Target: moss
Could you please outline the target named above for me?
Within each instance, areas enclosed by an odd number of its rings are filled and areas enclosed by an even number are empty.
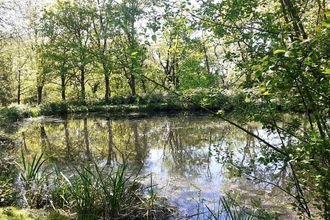
[[[73,215],[71,215],[68,213],[52,211],[36,209],[20,209],[13,207],[3,207],[5,208],[0,208],[0,219],[3,220],[66,220],[73,219]]]

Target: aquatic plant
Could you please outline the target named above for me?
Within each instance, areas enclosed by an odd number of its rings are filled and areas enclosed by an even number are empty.
[[[163,216],[171,214],[169,210],[160,206],[156,205],[155,197],[152,198],[152,202],[143,196],[142,191],[142,186],[137,175],[129,175],[126,163],[115,168],[105,167],[102,168],[95,163],[91,165],[83,165],[73,168],[73,174],[71,176],[67,176],[62,173],[57,178],[52,195],[55,204],[63,208],[67,208],[77,213],[78,219],[99,219],[100,217],[108,219],[111,218],[124,219],[132,217],[142,217]]]

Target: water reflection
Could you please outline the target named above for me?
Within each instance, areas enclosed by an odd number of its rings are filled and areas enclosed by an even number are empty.
[[[240,190],[246,197],[251,198],[257,195],[266,196],[270,204],[269,195],[274,196],[273,187],[251,184],[244,179],[232,178],[234,172],[223,162],[231,160],[243,166],[247,165],[251,166],[251,174],[258,176],[265,176],[265,169],[269,171],[270,179],[274,170],[260,166],[254,160],[261,150],[255,139],[219,120],[209,118],[205,116],[191,117],[177,116],[175,117],[156,117],[145,119],[120,119],[116,120],[103,117],[84,117],[80,119],[59,120],[46,119],[24,123],[12,135],[21,140],[23,149],[31,154],[43,151],[50,158],[50,162],[55,163],[60,167],[69,163],[79,163],[83,161],[91,161],[95,160],[109,165],[114,165],[128,161],[133,169],[142,169],[142,175],[153,174],[153,180],[157,187],[157,193],[168,198],[171,203],[179,207],[181,214],[193,215],[197,210],[202,210],[206,207],[198,205],[202,203],[207,204],[211,207],[218,202],[219,197],[229,191]],[[266,136],[258,127],[249,125],[249,131]],[[282,182],[286,175],[284,168],[282,172],[278,172],[276,177]],[[277,206],[281,203],[277,201],[269,206]],[[144,183],[148,184],[150,180],[146,178]]]

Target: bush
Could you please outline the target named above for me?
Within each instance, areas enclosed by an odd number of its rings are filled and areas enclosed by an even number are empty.
[[[226,96],[221,93],[220,91],[216,90],[201,88],[197,89],[192,89],[184,91],[184,94],[182,100],[188,103],[190,102],[191,107],[197,108],[202,107],[204,107],[210,109],[221,109],[228,104],[228,100]]]
[[[41,105],[41,113],[44,115],[56,115],[54,114],[64,115],[68,113],[68,104],[65,102],[49,102],[51,103],[46,103]]]
[[[22,105],[12,104],[6,108],[3,108],[0,113],[3,117],[4,119],[12,121],[16,121],[20,120],[24,118],[40,116],[40,112],[39,108],[35,107],[30,107],[26,105]]]

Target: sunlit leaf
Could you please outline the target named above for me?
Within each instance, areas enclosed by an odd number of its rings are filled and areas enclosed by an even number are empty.
[[[322,24],[323,27],[330,28],[330,22],[328,21],[323,21]]]
[[[280,54],[285,54],[286,52],[286,50],[281,49],[279,50],[275,50],[273,54],[275,55]]]
[[[131,56],[135,56],[139,53],[135,51],[136,52],[132,52],[131,55]]]
[[[325,74],[330,75],[330,68],[326,68],[325,71],[322,72]]]

